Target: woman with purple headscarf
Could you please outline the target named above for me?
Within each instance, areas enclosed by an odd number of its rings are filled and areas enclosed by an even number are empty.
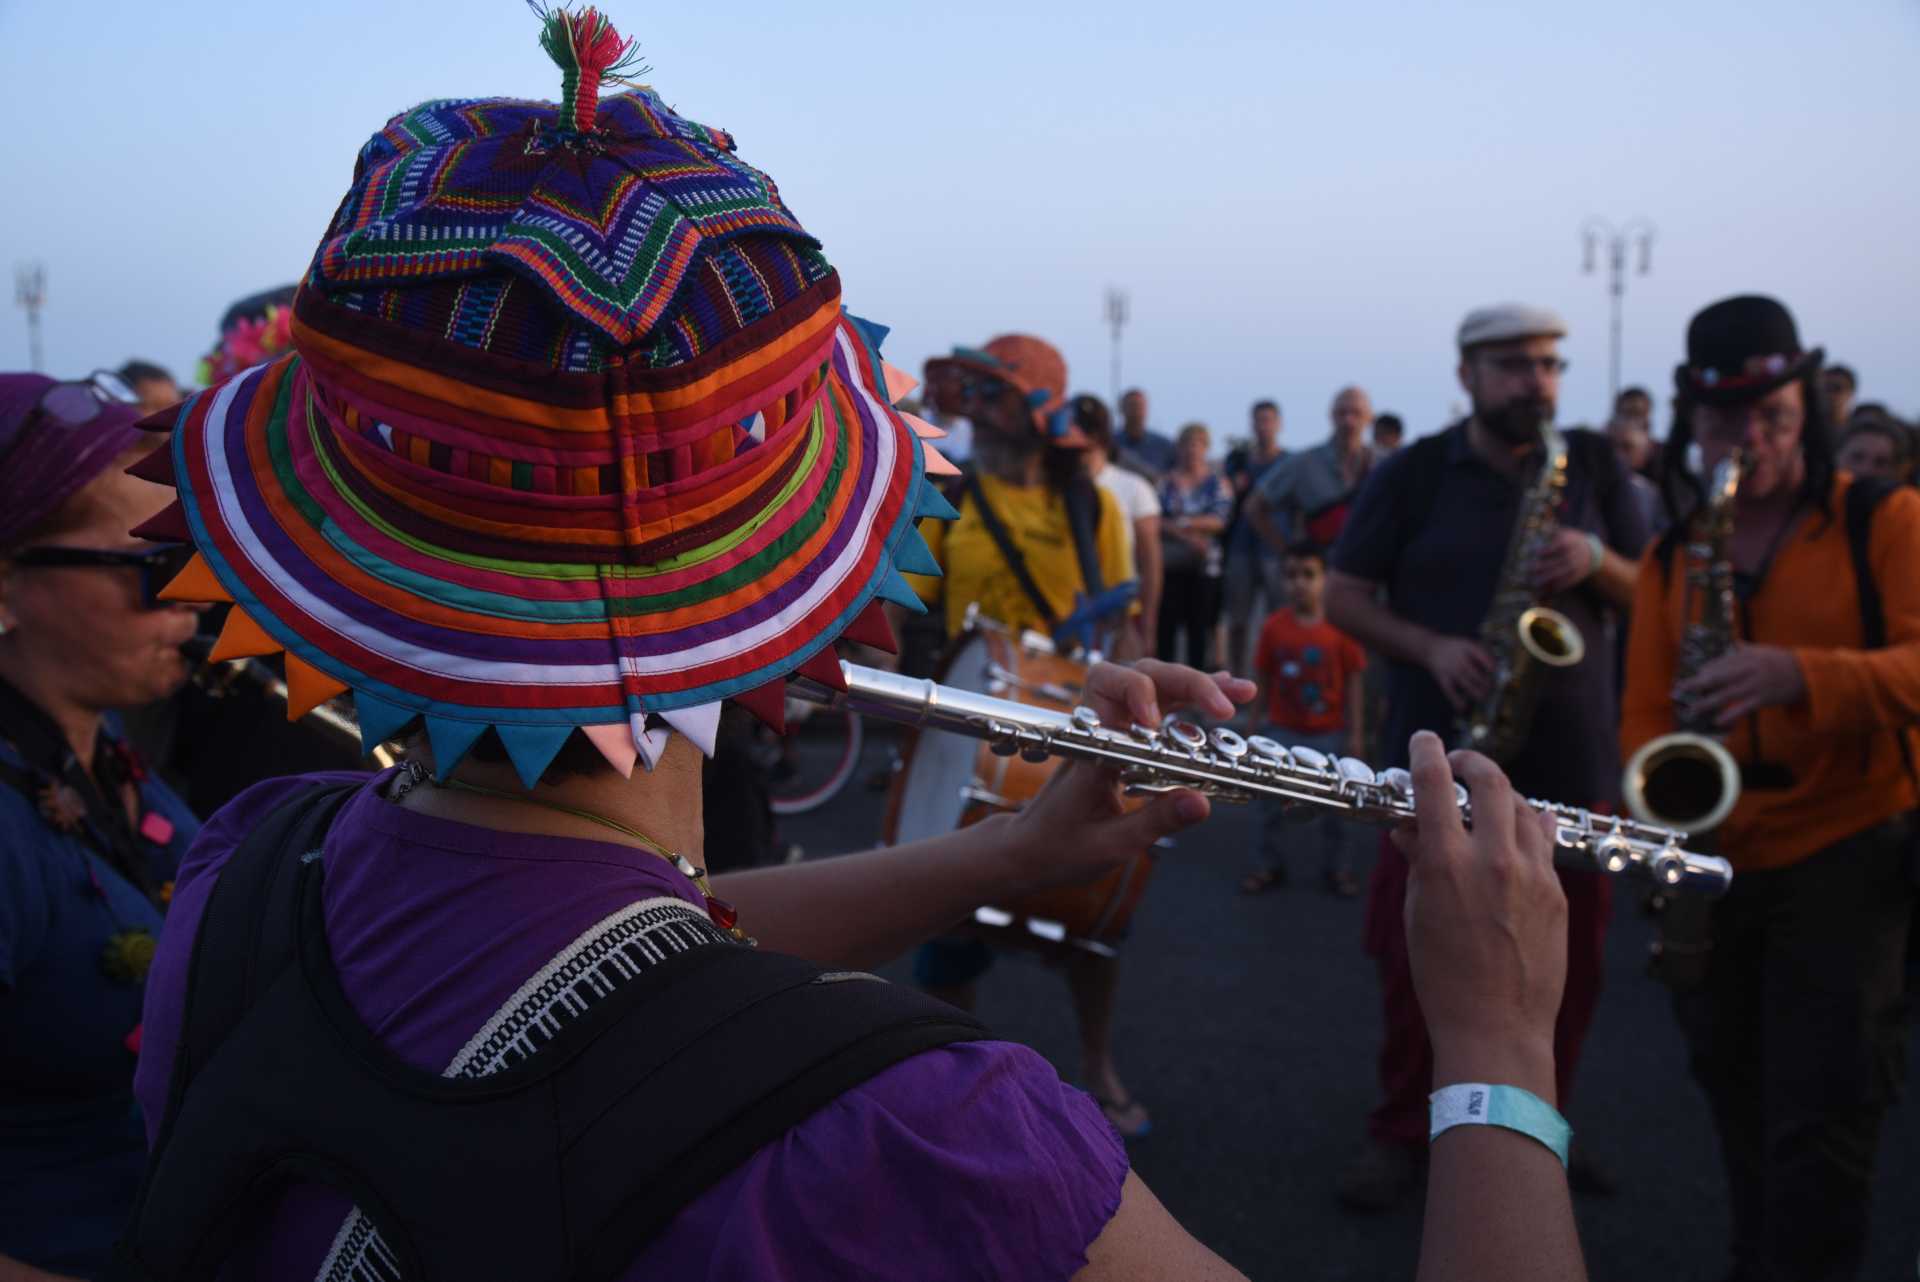
[[[139,413],[106,378],[62,383],[37,374],[0,374],[0,1278],[90,1277],[103,1268],[137,1188],[144,1161],[144,1137],[132,1089],[146,979],[178,860],[197,829],[196,819],[123,741],[114,711],[166,696],[189,674],[178,647],[196,630],[195,612],[154,598],[183,561],[178,550],[143,542],[128,532],[161,511],[170,492],[122,470],[152,443],[135,425]]]

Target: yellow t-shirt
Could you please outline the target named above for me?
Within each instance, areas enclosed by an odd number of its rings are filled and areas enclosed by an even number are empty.
[[[978,602],[981,613],[1013,629],[1043,628],[1045,624],[1003,558],[972,502],[961,500],[959,521],[923,520],[919,528],[945,577],[905,576],[929,605],[944,598],[948,635],[958,633],[969,604]],[[1044,486],[1019,486],[981,474],[980,488],[1025,560],[1028,571],[1059,619],[1069,616],[1084,585],[1063,499]],[[1111,493],[1098,489],[1099,507],[1096,541],[1102,576],[1109,588],[1137,577],[1127,546],[1126,518]]]

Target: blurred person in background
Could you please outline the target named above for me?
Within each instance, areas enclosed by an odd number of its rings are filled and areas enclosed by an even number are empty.
[[[1469,312],[1456,331],[1459,380],[1473,403],[1468,417],[1399,451],[1370,475],[1331,559],[1326,612],[1331,623],[1388,661],[1390,672],[1386,768],[1404,765],[1408,737],[1419,729],[1455,736],[1460,713],[1495,690],[1496,662],[1481,636],[1524,505],[1543,467],[1543,425],[1555,417],[1565,362],[1559,353],[1566,323],[1550,309],[1502,303]],[[1567,468],[1550,539],[1530,557],[1528,585],[1537,600],[1565,614],[1588,644],[1579,663],[1543,674],[1535,714],[1509,765],[1515,785],[1526,796],[1592,808],[1613,803],[1620,785],[1614,657],[1600,642],[1608,617],[1630,603],[1646,529],[1611,447],[1597,432],[1564,428]],[[1368,895],[1363,941],[1378,970],[1384,1035],[1378,1061],[1381,1099],[1367,1121],[1367,1142],[1335,1181],[1341,1203],[1360,1212],[1384,1210],[1416,1186],[1425,1143],[1431,1048],[1403,944],[1407,868],[1398,846],[1380,844]],[[1569,972],[1552,1055],[1563,1101],[1569,1096],[1604,981],[1604,944],[1613,891],[1607,874],[1564,869]],[[1613,1186],[1589,1152],[1576,1148],[1571,1167],[1575,1189],[1602,1194]]]
[[[1857,413],[1841,436],[1835,457],[1838,467],[1857,478],[1883,481],[1894,484],[1905,483],[1909,478],[1912,469],[1911,436],[1905,427],[1892,418]]]
[[[1212,664],[1213,636],[1220,609],[1220,586],[1224,554],[1221,540],[1233,507],[1230,485],[1208,457],[1210,434],[1204,423],[1185,424],[1177,438],[1177,461],[1160,486],[1164,585],[1155,652],[1164,660],[1173,661],[1183,638],[1185,664],[1207,670]]]
[[[1633,491],[1649,530],[1656,534],[1666,529],[1666,517],[1658,485],[1650,478],[1657,450],[1645,420],[1617,410],[1606,429],[1606,435]]]
[[[1653,397],[1646,388],[1635,385],[1622,389],[1614,398],[1612,417],[1634,420],[1650,430],[1654,409]]]
[[[1819,390],[1827,423],[1836,427],[1847,424],[1854,410],[1858,387],[1857,375],[1849,366],[1833,362],[1822,369],[1819,381]]]
[[[1400,416],[1392,413],[1382,413],[1375,418],[1371,433],[1371,445],[1376,459],[1392,453],[1404,444],[1404,424]]]
[[[1155,487],[1143,477],[1114,463],[1115,442],[1111,415],[1104,403],[1092,395],[1076,395],[1071,402],[1073,421],[1091,444],[1084,454],[1087,470],[1099,487],[1113,497],[1125,521],[1127,555],[1139,588],[1139,613],[1127,622],[1132,641],[1122,654],[1133,658],[1152,649],[1148,639],[1157,637],[1157,622],[1163,585],[1162,552],[1160,538],[1161,507]]]
[[[1123,393],[1119,402],[1121,423],[1116,442],[1116,462],[1158,485],[1175,466],[1176,454],[1174,441],[1151,428],[1148,421],[1149,401],[1144,389],[1134,388]]]
[[[1238,675],[1246,674],[1252,635],[1257,623],[1287,598],[1281,576],[1281,559],[1256,533],[1246,515],[1245,506],[1253,487],[1286,453],[1279,443],[1283,413],[1276,402],[1263,398],[1250,409],[1251,440],[1229,451],[1222,469],[1233,490],[1233,509],[1226,541],[1223,587],[1227,638],[1224,658],[1230,671]]]
[[[128,533],[165,509],[171,492],[122,470],[153,446],[135,426],[140,411],[100,381],[58,382],[39,374],[0,374],[0,1279],[93,1278],[104,1268],[139,1186],[146,1148],[133,1088],[146,979],[176,868],[198,826],[194,817],[121,737],[115,710],[164,697],[189,675],[180,647],[196,630],[193,610],[157,598],[192,549],[154,546]]]
[[[174,377],[162,366],[139,359],[131,359],[118,370],[118,376],[132,391],[136,405],[142,415],[153,414],[177,404],[185,398]]]
[[[1330,407],[1331,432],[1328,439],[1318,446],[1292,454],[1270,470],[1252,492],[1247,515],[1266,546],[1279,556],[1294,542],[1310,541],[1329,548],[1336,542],[1356,496],[1374,461],[1365,436],[1373,417],[1370,399],[1363,389],[1352,385],[1337,393]]]
[[[1666,445],[1668,506],[1675,525],[1643,557],[1632,612],[1620,748],[1625,755],[1677,729],[1676,703],[1700,710],[1738,764],[1738,798],[1712,839],[1736,871],[1730,892],[1709,904],[1705,931],[1661,952],[1660,970],[1718,1137],[1730,1198],[1732,1278],[1739,1282],[1842,1282],[1862,1274],[1882,1121],[1903,1087],[1909,1040],[1905,958],[1914,894],[1915,729],[1920,711],[1920,495],[1836,473],[1817,349],[1805,349],[1790,311],[1774,298],[1747,294],[1717,301],[1690,319],[1684,362],[1675,371],[1678,408]],[[1738,448],[1744,454],[1727,549],[1738,599],[1738,643],[1683,675],[1679,655],[1695,613],[1682,545],[1711,473]]]

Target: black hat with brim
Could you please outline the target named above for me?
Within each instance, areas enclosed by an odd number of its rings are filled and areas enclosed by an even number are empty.
[[[1823,349],[1803,350],[1792,314],[1778,300],[1758,295],[1741,295],[1713,303],[1692,317],[1687,334],[1687,362],[1676,369],[1676,384],[1682,393],[1696,400],[1714,404],[1742,403],[1756,399],[1820,366],[1824,357]]]

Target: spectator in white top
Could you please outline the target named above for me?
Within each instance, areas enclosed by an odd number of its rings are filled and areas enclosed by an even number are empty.
[[[1114,464],[1115,444],[1111,413],[1099,398],[1083,394],[1073,399],[1072,412],[1075,424],[1093,445],[1083,454],[1089,472],[1098,486],[1112,494],[1127,519],[1126,542],[1140,592],[1140,612],[1131,622],[1141,653],[1150,653],[1156,633],[1163,582],[1163,558],[1159,534],[1162,509],[1154,486],[1137,474]]]

